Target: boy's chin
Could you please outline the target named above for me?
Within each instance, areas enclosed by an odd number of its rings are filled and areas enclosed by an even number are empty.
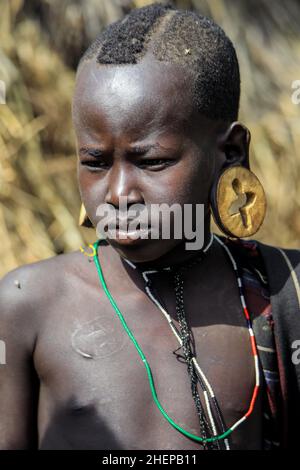
[[[162,239],[157,240],[149,239],[139,240],[135,243],[126,243],[126,241],[111,240],[107,239],[109,243],[118,253],[121,257],[126,259],[134,263],[141,263],[154,262],[159,260],[162,258],[167,257],[169,252],[173,250],[176,246],[182,243],[181,239],[161,240]]]

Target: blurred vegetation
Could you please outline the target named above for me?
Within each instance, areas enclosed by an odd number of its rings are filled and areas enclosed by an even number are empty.
[[[21,264],[32,262],[60,253],[78,249],[81,244],[95,239],[95,232],[90,229],[79,228],[77,223],[80,205],[76,176],[75,142],[71,121],[71,103],[76,65],[82,53],[105,25],[120,18],[132,8],[149,4],[153,1],[99,0],[0,0],[1,7],[0,26],[0,78],[7,86],[7,104],[0,107],[0,275]],[[196,9],[201,13],[211,17],[223,27],[236,46],[241,68],[242,94],[240,120],[248,126],[252,134],[252,146],[251,157],[252,167],[264,185],[268,201],[268,211],[265,223],[255,238],[273,244],[288,247],[299,247],[300,231],[300,106],[292,103],[292,82],[300,78],[300,2],[296,0],[273,1],[263,0],[206,0],[178,1],[173,2],[180,8]]]

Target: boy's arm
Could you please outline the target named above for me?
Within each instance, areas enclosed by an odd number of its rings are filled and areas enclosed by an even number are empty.
[[[32,356],[36,338],[36,327],[33,314],[33,304],[30,300],[30,296],[26,289],[26,279],[31,268],[23,267],[10,272],[0,281],[0,415],[0,449],[24,449],[37,448],[37,408],[39,383],[34,369]],[[19,279],[20,285],[16,284]],[[22,287],[24,278],[25,282]]]

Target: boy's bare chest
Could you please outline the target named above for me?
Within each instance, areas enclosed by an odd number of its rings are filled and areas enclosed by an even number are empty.
[[[62,448],[133,449],[199,449],[198,443],[185,437],[170,425],[157,408],[153,399],[145,366],[137,350],[113,308],[100,290],[98,295],[92,295],[82,302],[79,297],[69,307],[62,302],[51,315],[52,321],[47,321],[38,342],[35,355],[35,363],[41,378],[41,390],[39,422],[41,448]],[[187,303],[189,325],[191,329],[196,359],[206,375],[217,397],[226,425],[230,426],[245,414],[249,406],[255,381],[255,371],[247,329],[243,325],[243,318],[236,320],[242,313],[237,297],[219,305],[217,298],[209,302],[200,296],[196,302],[191,298]],[[116,292],[115,298],[127,324],[150,365],[158,400],[165,411],[176,423],[193,434],[200,435],[199,421],[191,390],[191,381],[183,356],[183,352],[166,319],[153,303],[142,295],[119,296]],[[259,448],[261,440],[261,409],[259,397],[253,416],[232,435],[232,446],[236,448]],[[220,317],[210,310],[214,306],[217,310],[223,308],[225,321],[219,321]],[[169,311],[174,314],[174,304],[172,299],[165,299]],[[180,329],[175,314],[174,323]],[[196,320],[202,315],[201,321]]]

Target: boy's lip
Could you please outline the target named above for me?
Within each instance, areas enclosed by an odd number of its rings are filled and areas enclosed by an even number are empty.
[[[147,230],[145,229],[149,228],[149,223],[145,223],[144,219],[143,221],[136,217],[132,218],[128,217],[129,218],[124,218],[110,219],[106,224],[105,229],[108,230],[117,230],[121,232],[132,232],[140,230],[140,225],[142,225],[142,231]],[[134,225],[132,229],[130,229],[130,225]]]
[[[127,217],[123,218],[113,218],[107,221],[106,227],[111,226],[114,228],[118,228],[121,226],[123,228],[127,226],[133,222],[135,222],[136,226],[139,222],[140,224],[139,218],[135,217],[134,218]]]
[[[116,226],[116,229],[112,231],[112,237],[108,236],[108,238],[109,238],[115,242],[120,245],[127,245],[131,244],[140,243],[149,239],[149,235],[150,229],[149,227],[141,230],[141,229],[126,230],[117,228]],[[144,238],[142,238],[142,235],[144,235]]]

